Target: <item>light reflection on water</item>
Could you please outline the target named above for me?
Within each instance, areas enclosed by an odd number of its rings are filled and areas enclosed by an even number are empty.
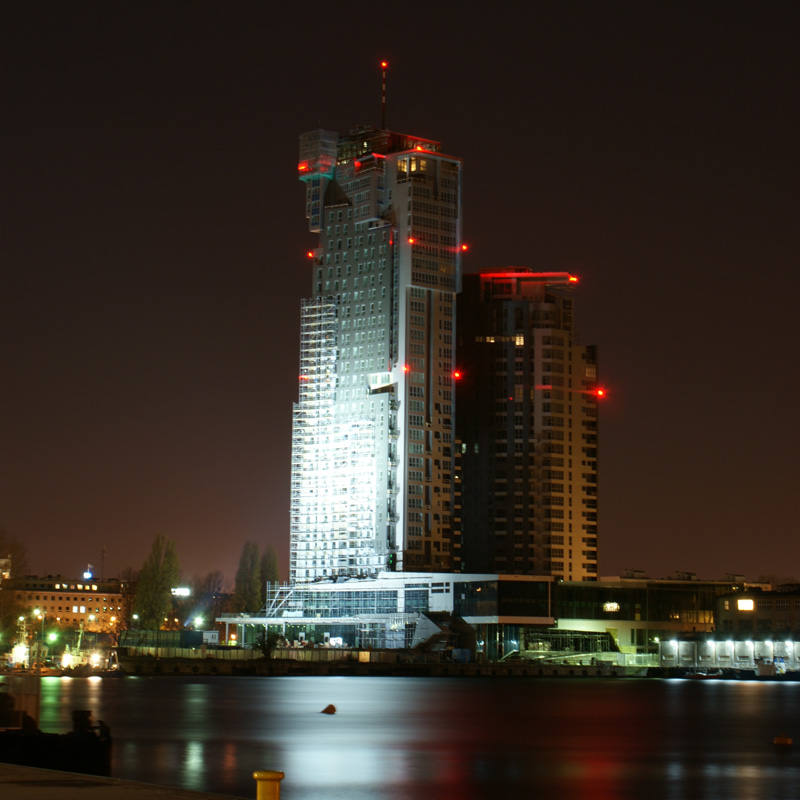
[[[360,800],[481,799],[506,795],[541,797],[552,794],[597,800],[640,797],[686,800],[693,798],[739,800],[796,795],[800,780],[799,752],[776,752],[771,738],[784,733],[800,741],[800,684],[708,681],[514,680],[331,677],[223,678],[131,677],[101,681],[49,678],[43,680],[41,728],[53,732],[70,730],[72,709],[87,708],[110,726],[114,737],[113,775],[119,777],[250,798],[256,796],[252,771],[278,768],[286,773],[281,795],[286,800],[339,799]],[[338,708],[334,716],[319,713],[331,702]]]

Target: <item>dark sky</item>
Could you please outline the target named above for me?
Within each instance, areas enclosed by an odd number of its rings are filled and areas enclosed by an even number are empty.
[[[600,346],[601,379],[609,391],[601,416],[600,575],[637,567],[658,578],[682,569],[710,579],[726,573],[800,575],[797,522],[800,367],[798,356],[799,6],[793,3],[499,3],[471,11],[468,3],[389,4],[279,3],[20,3],[1,16],[3,68],[0,338],[0,526],[26,543],[33,572],[75,575],[106,550],[105,577],[142,564],[157,533],[174,537],[185,576],[220,569],[232,579],[245,541],[274,544],[287,574],[291,405],[297,394],[299,302],[311,288],[303,189],[296,176],[297,136],[319,126],[338,131],[380,122],[380,59],[389,60],[388,127],[444,142],[444,152],[464,158],[465,269],[512,265],[571,271],[582,278],[575,298],[583,342]]]

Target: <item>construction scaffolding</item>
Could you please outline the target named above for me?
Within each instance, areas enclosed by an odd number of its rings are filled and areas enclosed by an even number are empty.
[[[351,417],[343,418],[336,416],[337,304],[333,298],[319,297],[302,302],[299,398],[293,409],[291,511],[291,582],[303,582],[327,578],[364,576],[382,569],[386,559],[376,551],[376,486],[375,425],[371,419]]]

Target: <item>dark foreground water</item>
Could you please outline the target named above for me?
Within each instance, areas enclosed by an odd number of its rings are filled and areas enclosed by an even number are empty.
[[[110,726],[114,737],[113,776],[249,798],[256,796],[252,772],[263,768],[285,771],[281,796],[286,800],[478,800],[500,798],[558,798],[604,800],[643,798],[753,800],[800,798],[800,683],[702,681],[312,677],[222,678],[128,677],[119,680],[43,678],[40,728],[54,733],[70,730],[72,709],[87,708]],[[772,746],[773,736],[786,733],[799,743],[784,753]],[[319,713],[330,702],[338,708],[334,716]]]

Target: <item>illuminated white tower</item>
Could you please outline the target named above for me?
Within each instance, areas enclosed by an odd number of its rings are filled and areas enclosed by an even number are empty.
[[[440,143],[380,129],[362,127],[344,135],[318,130],[300,136],[299,178],[306,183],[306,213],[311,231],[320,235],[316,248],[308,254],[312,265],[312,296],[302,306],[299,396],[293,419],[291,527],[291,581],[302,582],[323,578],[371,576],[387,570],[444,571],[451,569],[453,377],[455,298],[461,283],[461,160],[441,154]]]

